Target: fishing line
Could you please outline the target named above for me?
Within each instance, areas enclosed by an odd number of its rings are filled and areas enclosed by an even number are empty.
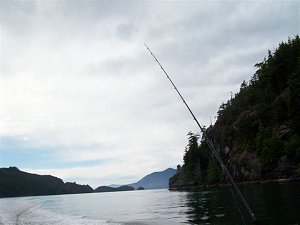
[[[230,190],[233,197],[236,205],[238,209],[240,215],[244,225],[246,225],[246,223],[240,207],[237,200],[236,195],[235,197],[234,192],[232,186],[229,181],[227,176],[225,174],[225,177],[227,181],[229,184]]]
[[[259,223],[251,209],[247,202],[240,191],[225,165],[216,150],[212,140],[211,140],[206,132],[205,128],[201,126],[194,114],[185,100],[173,82],[168,74],[148,46],[144,43],[145,46],[150,53],[158,64],[174,88],[188,110],[200,129],[203,135],[204,139],[209,147],[212,153],[215,158],[219,163],[227,176],[230,182],[234,188],[244,205],[254,224],[258,225]]]

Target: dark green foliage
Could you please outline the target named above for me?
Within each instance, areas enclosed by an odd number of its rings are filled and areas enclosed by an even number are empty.
[[[86,185],[80,185],[73,183],[65,183],[59,178],[47,175],[45,176],[27,173],[22,171],[15,167],[8,168],[0,168],[0,197],[12,197],[25,196],[48,195],[64,194],[85,193],[89,193],[94,191],[90,186]]]
[[[255,139],[256,145],[256,150],[259,155],[261,155],[263,151],[264,147],[265,140],[269,139],[271,136],[272,131],[270,127],[265,128],[261,127],[260,128],[257,134]]]
[[[217,168],[216,171],[214,165],[209,168],[209,165],[212,165],[210,161],[209,149],[205,141],[203,140],[201,141],[201,145],[198,144],[199,136],[198,134],[195,134],[191,132],[188,133],[188,138],[189,142],[187,147],[186,148],[184,158],[183,174],[184,174],[186,180],[189,182],[195,183],[195,184],[209,180],[210,181],[214,181],[213,177],[218,177],[217,172],[218,174]],[[210,172],[210,173],[211,178],[207,178],[207,174]]]
[[[198,143],[199,135],[191,132],[188,133],[188,138],[189,142],[187,147],[186,148],[185,154],[183,159],[185,164],[186,164],[193,168],[195,167],[199,158],[199,155],[200,153],[198,149]]]
[[[206,142],[205,141],[201,141],[201,145],[198,147],[200,152],[199,157],[200,157],[201,169],[202,170],[206,170],[209,164],[209,153],[210,151],[208,146]]]
[[[268,171],[273,169],[277,166],[277,162],[280,157],[282,154],[284,147],[284,142],[278,138],[276,137],[272,137],[272,138],[264,140],[263,143],[261,155],[262,157],[262,164],[264,169]]]
[[[207,181],[210,183],[215,183],[219,179],[221,174],[219,166],[216,160],[211,160],[209,163],[207,170]]]
[[[218,114],[218,119],[215,126],[211,128],[216,138],[220,142],[221,148],[228,146],[242,152],[242,151],[255,152],[261,157],[261,162],[263,171],[270,171],[274,169],[278,166],[278,160],[286,154],[295,156],[299,145],[298,137],[300,130],[300,40],[298,35],[293,39],[289,39],[287,43],[281,43],[274,53],[268,52],[268,57],[262,62],[255,65],[258,69],[249,82],[244,81],[241,85],[240,92],[226,104],[221,104]],[[294,134],[293,138],[288,137]]]
[[[300,157],[300,136],[297,134],[295,134],[286,145],[284,151],[284,153],[288,155],[291,159],[299,159]]]
[[[219,107],[217,120],[214,126],[209,127],[207,131],[210,137],[217,142],[221,149],[220,154],[226,164],[233,174],[239,180],[248,179],[253,176],[257,179],[269,179],[278,175],[288,177],[297,175],[300,163],[300,39],[298,35],[293,38],[290,38],[287,43],[281,43],[274,53],[268,52],[268,55],[263,62],[255,64],[257,70],[249,81],[243,81],[237,94]],[[189,144],[186,149],[182,174],[186,176],[189,181],[200,182],[213,182],[217,179],[221,179],[216,163],[210,155],[207,146],[203,141],[198,145],[198,136],[189,132]],[[293,170],[284,170],[283,161],[288,156],[288,162],[293,164],[288,168],[297,168]]]
[[[300,58],[298,55],[298,61],[296,70],[292,73],[291,73],[289,77],[288,82],[290,93],[288,101],[289,116],[290,116],[293,127],[299,134],[300,130],[300,118],[299,114],[300,110]],[[300,46],[298,46],[299,47],[300,49]]]

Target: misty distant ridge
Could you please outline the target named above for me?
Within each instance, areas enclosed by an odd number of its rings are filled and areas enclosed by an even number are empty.
[[[126,186],[129,186],[134,188],[135,189],[139,189],[137,188],[142,187],[145,189],[164,189],[169,188],[169,179],[176,173],[176,169],[170,168],[167,169],[163,171],[160,171],[151,173],[145,176],[141,179],[138,181],[134,183],[126,184]],[[118,188],[122,186],[123,185],[116,184],[112,184],[107,187],[116,188]]]
[[[170,168],[167,169],[163,171],[155,172],[147,175],[137,182],[135,183],[127,184],[127,185],[135,188],[136,189],[139,187],[143,187],[146,189],[165,189],[169,187],[169,179],[176,173],[176,169]]]
[[[169,168],[163,171],[157,172],[152,173],[147,175],[140,180],[138,182],[126,185],[118,185],[114,184],[113,187],[103,186],[98,187],[94,190],[88,185],[81,185],[74,183],[67,182],[65,183],[59,178],[53,176],[47,175],[41,175],[28,173],[20,170],[16,167],[11,167],[7,168],[0,168],[0,197],[11,197],[26,196],[47,195],[70,194],[84,193],[101,192],[123,191],[127,191],[149,189],[161,189],[169,187],[169,178],[173,176],[176,172],[176,169]]]

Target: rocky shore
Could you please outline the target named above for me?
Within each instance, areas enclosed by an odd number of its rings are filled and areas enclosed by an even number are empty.
[[[229,183],[217,183],[215,184],[209,184],[195,185],[189,184],[181,186],[174,186],[169,188],[168,190],[173,191],[189,191],[207,188],[226,187],[230,185]],[[273,184],[280,184],[296,182],[300,182],[300,177],[296,178],[288,178],[278,179],[268,180],[250,181],[238,182],[237,184],[238,186],[253,185]]]

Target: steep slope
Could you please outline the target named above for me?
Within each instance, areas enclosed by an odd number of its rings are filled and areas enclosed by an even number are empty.
[[[293,39],[289,39],[287,43],[281,43],[274,53],[269,52],[267,57],[263,62],[256,64],[257,70],[248,83],[244,81],[241,85],[239,93],[225,103],[220,106],[217,120],[215,125],[207,128],[207,133],[215,143],[216,147],[235,180],[240,181],[248,181],[285,178],[296,179],[300,178],[300,106],[300,39],[298,35]],[[204,139],[199,144],[197,135],[190,133],[188,146],[184,158],[184,165],[178,168],[178,172],[170,181],[170,188],[194,186],[221,182],[225,182],[221,169],[211,155]]]
[[[146,189],[161,189],[168,188],[169,186],[169,180],[176,172],[176,170],[171,168],[169,168],[167,169],[159,172],[155,172],[147,175],[137,182],[136,183],[128,184],[128,186],[131,186],[135,188],[136,189],[139,187],[143,187]]]

